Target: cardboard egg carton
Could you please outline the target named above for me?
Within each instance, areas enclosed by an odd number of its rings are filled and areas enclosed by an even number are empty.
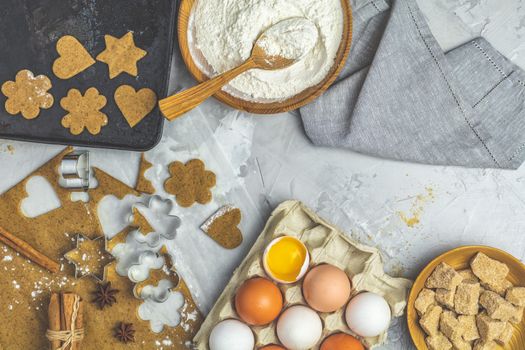
[[[259,276],[271,279],[265,272],[263,266],[263,254],[266,247],[273,239],[284,235],[293,236],[301,240],[307,247],[310,254],[310,268],[320,264],[327,263],[338,267],[345,271],[352,281],[352,296],[364,291],[370,291],[383,296],[390,305],[393,317],[401,316],[405,308],[408,291],[412,283],[407,279],[391,277],[384,272],[381,257],[377,249],[354,242],[342,232],[321,218],[298,201],[286,201],[275,209],[260,236],[226,287],[194,338],[194,350],[209,350],[208,341],[210,333],[216,324],[225,319],[240,319],[235,310],[235,292],[242,283],[250,278]],[[348,328],[344,318],[346,305],[334,313],[319,313],[324,327],[321,339],[314,349],[318,349],[325,338],[333,333],[342,332],[353,334]],[[276,332],[277,320],[266,326],[252,326],[256,342],[256,348],[271,344],[280,344]],[[278,284],[284,298],[284,310],[289,306],[298,304],[307,305],[302,294],[302,280],[292,284]],[[369,348],[383,344],[387,337],[386,332],[377,337],[360,339]]]

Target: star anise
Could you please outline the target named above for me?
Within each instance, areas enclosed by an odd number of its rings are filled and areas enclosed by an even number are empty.
[[[111,306],[117,302],[115,295],[120,291],[111,287],[111,282],[108,282],[104,284],[102,283],[98,284],[98,289],[92,294],[96,295],[92,302],[96,302],[99,305],[100,309],[104,309],[107,306]]]
[[[120,341],[124,343],[126,343],[135,341],[135,331],[134,327],[132,323],[127,323],[121,322],[119,326],[116,329],[115,333],[115,337]]]

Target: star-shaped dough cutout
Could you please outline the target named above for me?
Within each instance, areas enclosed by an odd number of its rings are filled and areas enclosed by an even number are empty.
[[[135,45],[132,32],[129,32],[120,38],[116,38],[110,35],[105,35],[106,49],[96,57],[97,60],[106,63],[109,68],[109,74],[111,80],[124,72],[136,77],[138,74],[137,62],[148,54],[147,52],[139,48]]]
[[[106,278],[106,268],[108,264],[114,260],[114,257],[109,253],[107,249],[105,237],[101,236],[94,239],[90,239],[82,235],[78,235],[76,238],[76,248],[66,253],[65,258],[71,263],[75,265],[75,278],[82,278],[86,276],[91,276],[99,281],[104,281]]]

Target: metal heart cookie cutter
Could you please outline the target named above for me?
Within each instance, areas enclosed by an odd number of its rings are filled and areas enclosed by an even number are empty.
[[[89,189],[90,181],[90,172],[89,151],[76,151],[64,156],[59,167],[60,180],[59,182],[60,186],[72,190],[79,190],[86,191]]]

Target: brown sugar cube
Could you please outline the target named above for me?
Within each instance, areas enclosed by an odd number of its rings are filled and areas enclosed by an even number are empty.
[[[473,350],[495,350],[497,347],[497,343],[496,343],[493,341],[489,341],[477,340],[474,344]]]
[[[421,318],[419,322],[422,328],[429,336],[433,336],[438,334],[440,318],[443,309],[439,306],[435,305],[430,307],[427,311]]]
[[[463,282],[457,287],[454,299],[454,308],[456,313],[464,315],[475,315],[478,313],[479,309],[478,305],[480,293],[480,283]]]
[[[488,342],[493,340],[497,338],[503,331],[505,327],[505,322],[495,320],[491,318],[485,313],[482,313],[477,316],[476,321],[478,329],[481,339]]]
[[[479,279],[474,274],[470,268],[466,269],[465,269],[458,271],[458,275],[459,273],[463,278],[463,280],[464,282],[479,283]]]
[[[452,290],[456,288],[458,284],[462,282],[462,277],[449,265],[445,263],[440,263],[435,269],[427,280],[425,284],[427,288],[435,289],[442,288],[440,289]]]
[[[451,340],[453,348],[453,350],[472,350],[472,346],[470,342],[465,341],[463,338],[459,337],[458,337]]]
[[[456,288],[452,289],[453,290],[441,289],[441,288],[436,290],[435,294],[435,298],[438,303],[443,306],[452,309],[454,308],[454,297],[456,292]]]
[[[523,318],[524,310],[525,308],[523,307],[515,307],[515,312],[512,316],[510,320],[511,323],[516,324],[521,323],[521,322]]]
[[[440,318],[439,329],[448,339],[452,339],[456,338],[461,337],[460,331],[459,322],[455,313],[451,311],[446,310],[442,312]]]
[[[476,340],[480,338],[476,322],[476,316],[472,315],[459,315],[458,320],[460,325],[461,331],[460,331],[464,340],[470,342]]]
[[[494,284],[505,279],[509,271],[508,266],[496,260],[490,258],[483,253],[479,252],[471,261],[470,265],[473,272],[483,283]]]
[[[496,338],[495,337],[495,342],[503,346],[504,345],[508,343],[511,339],[513,334],[513,330],[514,330],[511,324],[510,323],[506,323],[505,327],[502,333]]]
[[[506,300],[510,302],[514,305],[520,307],[525,307],[525,287],[510,287],[506,292]]]
[[[431,305],[435,304],[435,292],[429,289],[425,288],[423,289],[422,289],[414,303],[415,309],[418,311],[419,315],[423,315],[428,309]]]
[[[483,287],[487,290],[493,291],[503,297],[505,296],[506,292],[509,288],[513,287],[512,283],[506,279],[505,279],[492,283],[481,283],[482,287]]]
[[[452,349],[452,345],[450,341],[442,334],[440,333],[435,334],[437,335],[431,336],[426,338],[426,343],[429,350],[450,350]]]
[[[510,303],[504,299],[496,293],[491,291],[484,291],[480,297],[479,302],[486,310],[489,317],[496,320],[505,321],[509,321],[512,317],[516,315],[516,308]]]

